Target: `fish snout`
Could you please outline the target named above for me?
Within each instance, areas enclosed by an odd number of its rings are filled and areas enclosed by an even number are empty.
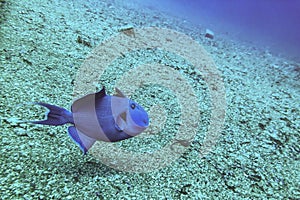
[[[147,117],[143,119],[142,120],[143,124],[146,129],[149,125],[149,118]]]

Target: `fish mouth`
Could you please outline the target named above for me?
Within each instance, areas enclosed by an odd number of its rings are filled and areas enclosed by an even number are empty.
[[[149,120],[147,119],[143,119],[142,122],[144,123],[144,127],[147,128],[149,125]]]

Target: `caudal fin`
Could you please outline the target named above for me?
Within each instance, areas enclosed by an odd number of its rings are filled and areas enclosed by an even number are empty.
[[[53,105],[45,103],[39,102],[35,103],[35,104],[48,108],[49,110],[46,114],[46,118],[45,120],[37,121],[31,121],[31,123],[38,124],[47,125],[51,125],[55,126],[62,125],[68,123],[73,123],[73,119],[72,114],[71,112],[63,108]]]

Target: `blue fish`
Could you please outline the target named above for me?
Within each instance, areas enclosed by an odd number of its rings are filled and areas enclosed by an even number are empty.
[[[65,109],[54,105],[40,102],[34,103],[36,104],[45,107],[50,110],[46,114],[46,119],[39,121],[31,121],[31,123],[37,124],[58,126],[59,125],[63,125],[69,123],[74,125],[69,127],[68,128],[68,134],[72,139],[80,148],[85,155],[88,151],[97,140],[109,142],[116,142],[130,138],[139,134],[149,126],[149,118],[147,112],[138,104],[134,101],[126,97],[120,90],[116,88],[116,95],[111,96],[106,94],[104,86],[101,91],[87,95],[79,99],[75,100],[71,108],[71,112]]]

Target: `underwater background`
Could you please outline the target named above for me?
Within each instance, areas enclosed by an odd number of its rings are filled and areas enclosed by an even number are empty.
[[[140,1],[54,0],[44,1],[0,0],[0,74],[0,154],[0,199],[222,199],[300,199],[300,163],[299,159],[300,145],[300,108],[299,22],[299,1],[234,1],[170,1]],[[159,85],[144,85],[134,93],[130,97],[142,105],[150,114],[150,129],[138,136],[113,145],[134,152],[155,152],[166,146],[175,138],[174,148],[184,149],[184,153],[164,167],[147,173],[127,172],[113,168],[91,154],[84,155],[66,134],[66,127],[39,126],[19,122],[44,117],[44,110],[27,104],[31,102],[45,102],[61,106],[69,109],[74,97],[74,89],[78,72],[88,56],[98,45],[125,30],[134,39],[134,29],[145,27],[167,28],[184,34],[190,37],[205,49],[220,73],[224,83],[226,103],[226,114],[223,129],[213,149],[205,156],[199,158],[199,151],[203,145],[209,127],[212,107],[211,98],[204,74],[197,72],[188,61],[179,56],[154,49],[145,49],[130,52],[113,61],[110,67],[94,86],[100,89],[103,84],[111,95],[114,91],[114,85],[120,76],[142,64],[157,63],[169,66],[183,76],[194,90],[200,115],[195,138],[176,138],[181,120],[180,114],[185,107],[181,106],[173,92]],[[165,109],[164,114],[150,108],[157,103]],[[179,81],[173,77],[165,77],[174,85],[180,87]],[[214,31],[213,38],[206,37],[207,29]],[[186,54],[194,55],[195,51],[192,47]],[[162,129],[158,130],[155,125],[163,122]],[[150,67],[145,73],[155,73]],[[118,155],[111,154],[110,159]]]
[[[282,55],[291,57],[299,61],[300,49],[300,24],[297,22],[300,17],[300,2],[296,0],[283,1],[279,0],[255,0],[251,1],[247,0],[231,0],[227,1],[213,0],[209,1],[203,0],[179,0],[149,1],[141,1],[145,6],[154,7],[171,14],[175,16],[179,16],[193,23],[193,24],[204,25],[208,28],[214,30],[218,33],[222,33],[224,37],[241,41],[246,41],[253,45],[265,48]]]

